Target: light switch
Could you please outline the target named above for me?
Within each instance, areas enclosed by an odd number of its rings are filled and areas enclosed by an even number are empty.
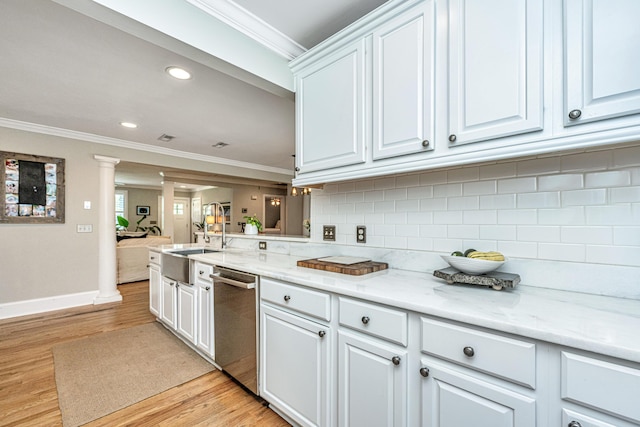
[[[77,224],[77,232],[80,233],[91,233],[92,231],[92,224]]]

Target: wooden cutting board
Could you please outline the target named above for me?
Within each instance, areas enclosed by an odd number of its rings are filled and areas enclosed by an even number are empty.
[[[362,275],[387,269],[389,264],[385,263],[372,261],[361,262],[353,264],[342,264],[323,261],[316,259],[301,260],[297,261],[297,266],[333,272],[350,275]]]

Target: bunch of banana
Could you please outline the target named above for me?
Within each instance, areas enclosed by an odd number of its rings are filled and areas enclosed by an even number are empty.
[[[477,251],[473,251],[465,255],[469,258],[496,261],[505,261],[504,255],[499,252],[493,251],[485,252]]]

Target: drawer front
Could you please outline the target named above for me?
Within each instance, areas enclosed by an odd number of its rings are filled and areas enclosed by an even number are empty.
[[[421,318],[421,351],[439,357],[458,363],[465,366],[495,375],[507,380],[535,389],[536,357],[535,344],[438,321],[431,319]]]
[[[562,351],[561,355],[562,371],[561,380],[562,398],[632,420],[640,423],[640,407],[638,399],[638,392],[640,388],[640,370],[592,358],[582,356]]]
[[[339,297],[339,314],[340,324],[368,334],[377,337],[406,346],[408,333],[408,314],[403,311],[374,304],[355,300],[349,298]]]
[[[330,304],[331,298],[329,294],[281,282],[279,282],[266,278],[261,278],[260,285],[260,291],[261,299],[276,305],[288,308],[297,312],[318,318],[326,321],[330,321]]]
[[[161,265],[161,256],[160,252],[152,251],[150,250],[148,253],[148,262],[151,264]]]
[[[194,271],[195,271],[195,275],[197,279],[202,280],[209,282],[211,281],[210,275],[213,274],[213,266],[199,262],[195,262]]]

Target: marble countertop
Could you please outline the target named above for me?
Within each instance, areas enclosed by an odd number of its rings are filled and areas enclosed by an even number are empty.
[[[295,264],[301,257],[262,252],[228,249],[220,252],[194,255],[189,256],[194,260],[236,269],[276,279],[396,307],[549,342],[612,356],[640,363],[640,301],[524,286],[498,291],[488,288],[469,285],[448,285],[444,280],[422,273],[391,269],[362,276],[351,276],[299,267]],[[177,245],[168,247],[175,249]]]

